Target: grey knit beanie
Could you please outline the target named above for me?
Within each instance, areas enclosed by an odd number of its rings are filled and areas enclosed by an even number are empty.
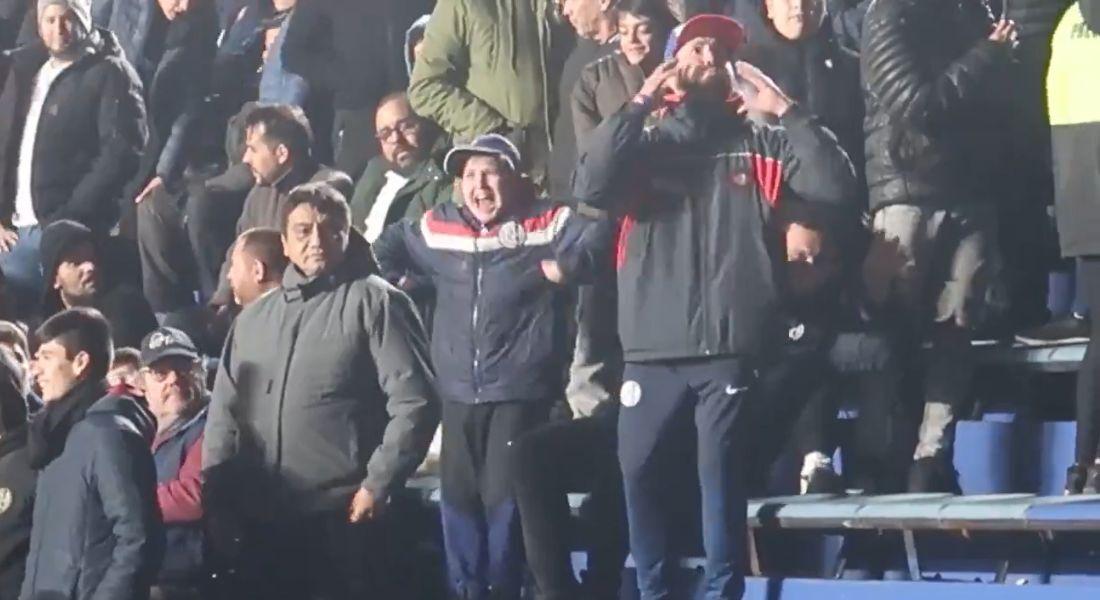
[[[58,5],[66,7],[72,11],[77,21],[81,26],[85,35],[90,34],[93,30],[93,26],[91,16],[91,7],[90,0],[37,0],[37,16],[40,21],[42,14],[45,9],[52,5]]]

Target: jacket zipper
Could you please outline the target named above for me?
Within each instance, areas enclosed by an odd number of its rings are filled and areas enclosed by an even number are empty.
[[[472,315],[472,322],[471,335],[474,352],[473,365],[473,379],[475,395],[474,400],[475,404],[480,403],[480,350],[477,333],[479,310],[479,304],[482,285],[482,279],[483,269],[478,247],[478,243],[479,237],[474,237],[474,259],[476,262],[475,285]]]

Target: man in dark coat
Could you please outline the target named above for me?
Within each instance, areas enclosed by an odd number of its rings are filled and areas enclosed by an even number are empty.
[[[30,467],[27,454],[27,402],[24,370],[7,350],[0,350],[0,598],[13,599],[18,597],[24,574],[31,533],[32,514],[35,494],[36,474]]]
[[[202,450],[207,512],[214,522],[237,518],[244,527],[247,563],[238,570],[248,590],[239,597],[276,598],[397,598],[381,547],[385,505],[422,461],[438,422],[438,406],[423,328],[408,297],[379,277],[369,247],[351,227],[346,200],[331,187],[320,182],[298,186],[285,201],[281,231],[288,265],[281,287],[250,303],[235,320],[219,364]],[[211,533],[218,549],[222,535]]]
[[[137,347],[145,335],[156,328],[157,324],[153,311],[139,290],[109,273],[91,230],[75,221],[61,220],[50,224],[42,233],[42,268],[47,284],[41,319],[45,319],[64,310],[78,306],[92,307],[100,311],[111,326],[112,338],[119,347]]]
[[[780,327],[774,241],[775,214],[791,192],[809,203],[845,206],[855,193],[856,181],[849,160],[828,131],[751,64],[730,61],[745,36],[737,21],[720,15],[699,15],[686,22],[672,44],[676,59],[657,68],[630,103],[594,130],[582,151],[573,182],[576,197],[597,207],[624,212],[618,238],[619,332],[626,364],[619,396],[618,449],[626,497],[631,553],[637,566],[637,579],[643,600],[670,598],[669,557],[671,482],[684,465],[672,458],[677,436],[697,446],[704,544],[706,553],[705,596],[714,600],[740,598],[745,588],[742,571],[745,504],[744,462],[750,460],[744,435],[756,426],[745,406],[758,393],[755,366]],[[744,120],[731,105],[731,68],[756,91],[741,98],[743,109],[778,117],[783,128],[765,127]],[[689,433],[674,425],[690,414],[697,430]],[[646,128],[647,120],[659,105],[656,124]],[[680,102],[665,107],[670,95]]]
[[[150,448],[155,427],[151,415],[130,397],[108,394],[104,379],[111,363],[112,343],[108,323],[96,310],[79,308],[67,310],[46,321],[35,333],[41,342],[32,369],[46,406],[30,424],[28,442],[29,464],[39,472],[29,557],[20,599],[29,600],[44,598],[74,600],[140,600],[147,597],[152,579],[160,563],[163,540],[155,493],[156,475]]]
[[[927,355],[923,370],[924,415],[908,486],[913,492],[959,492],[951,457],[955,419],[965,402],[974,364],[970,346],[972,334],[1004,305],[999,283],[1001,273],[995,226],[997,193],[1003,179],[1002,153],[1009,145],[1002,135],[1006,115],[999,111],[999,72],[1008,62],[1017,31],[1011,21],[994,22],[984,3],[952,0],[876,0],[865,18],[861,66],[866,104],[865,133],[866,174],[874,235],[864,266],[864,282],[869,306],[891,331],[899,359],[915,366]],[[927,340],[933,351],[921,354],[920,347]]]
[[[38,249],[42,228],[58,219],[72,219],[104,233],[118,220],[118,201],[126,181],[134,175],[146,134],[144,106],[137,77],[109,32],[91,29],[87,0],[53,0],[39,3],[39,40],[0,56],[0,70],[7,70],[7,79],[0,96],[0,256],[0,264],[20,305],[16,308],[22,317],[37,304],[42,288]]]

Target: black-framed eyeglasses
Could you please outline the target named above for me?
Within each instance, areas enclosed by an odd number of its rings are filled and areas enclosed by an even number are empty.
[[[419,128],[419,121],[415,118],[408,118],[400,121],[393,127],[387,127],[377,130],[376,137],[379,141],[386,142],[390,140],[395,133],[399,133],[403,136],[408,136],[414,133]]]

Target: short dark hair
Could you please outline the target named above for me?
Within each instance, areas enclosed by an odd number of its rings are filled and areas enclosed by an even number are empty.
[[[246,252],[259,261],[271,272],[280,274],[286,269],[288,260],[284,254],[280,232],[272,228],[257,227],[245,231],[238,236],[236,243]]]
[[[335,219],[340,222],[345,230],[350,228],[350,209],[344,195],[331,185],[323,182],[312,182],[297,186],[290,191],[284,205],[281,217],[282,232],[286,233],[290,214],[301,205],[309,205],[323,215],[330,219]]]
[[[30,350],[27,336],[25,331],[19,324],[9,321],[0,321],[0,344],[20,347],[23,351],[25,357],[30,357]]]
[[[113,357],[113,345],[110,325],[100,312],[94,309],[85,307],[77,307],[60,312],[47,320],[37,329],[36,334],[39,344],[45,344],[53,341],[65,348],[67,357],[71,359],[81,352],[87,353],[90,359],[88,377],[93,380],[103,379],[109,371]]]
[[[245,120],[246,131],[258,126],[263,126],[263,139],[270,145],[282,144],[287,147],[292,157],[298,159],[307,158],[311,155],[313,142],[313,133],[307,117],[300,107],[284,104],[267,104],[258,106],[249,112]]]
[[[621,0],[616,8],[620,14],[629,13],[637,17],[649,18],[658,28],[654,33],[656,42],[663,45],[669,34],[676,26],[678,21],[669,8],[667,0]]]
[[[131,367],[139,371],[143,366],[140,351],[132,347],[123,347],[115,350],[113,360],[111,364],[111,370],[122,367]]]

